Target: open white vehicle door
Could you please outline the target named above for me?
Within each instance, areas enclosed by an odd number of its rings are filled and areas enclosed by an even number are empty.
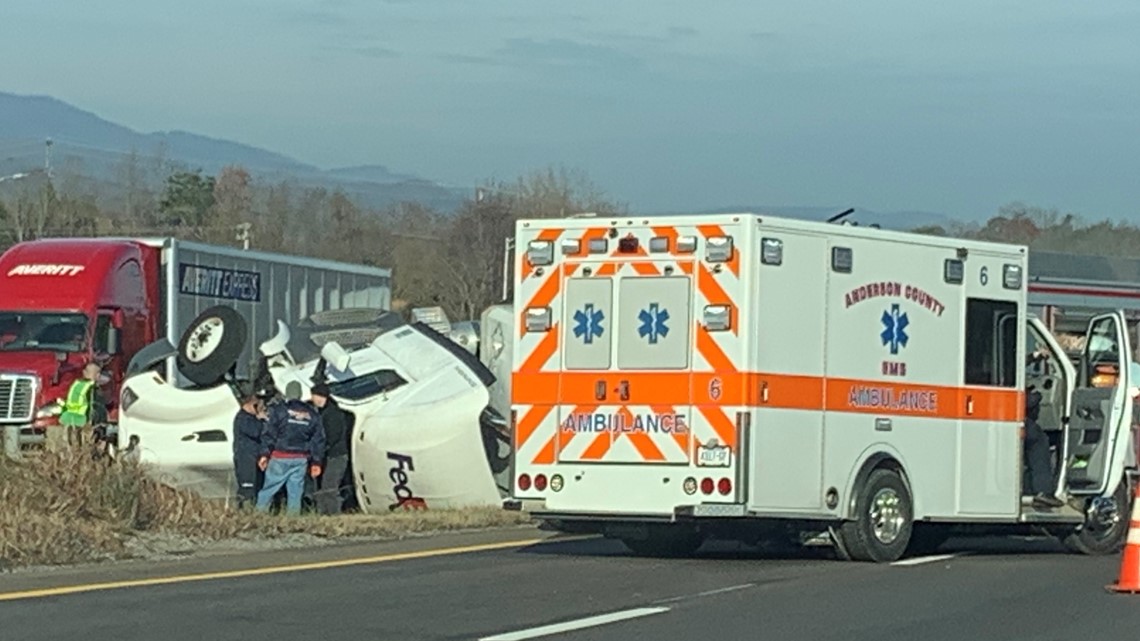
[[[1066,442],[1062,482],[1071,495],[1109,497],[1115,493],[1124,479],[1126,466],[1136,464],[1132,433],[1133,393],[1136,383],[1132,379],[1134,372],[1132,352],[1126,319],[1123,311],[1094,317],[1089,323],[1075,388],[1072,393],[1069,428]]]

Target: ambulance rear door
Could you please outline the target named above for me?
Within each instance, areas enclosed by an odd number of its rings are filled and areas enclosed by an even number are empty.
[[[559,398],[558,462],[578,464],[666,464],[687,465],[692,456],[691,347],[693,340],[693,278],[691,261],[650,258],[645,249],[649,239],[632,235],[610,240],[605,257],[571,264],[565,270],[563,318],[561,322],[562,369]]]

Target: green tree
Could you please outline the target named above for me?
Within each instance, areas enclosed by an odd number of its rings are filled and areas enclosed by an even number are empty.
[[[215,181],[212,176],[203,176],[200,169],[192,172],[180,171],[172,174],[167,178],[164,191],[160,202],[161,223],[176,229],[187,231],[196,236],[200,236],[205,229],[213,222],[213,207],[215,203],[214,191]]]

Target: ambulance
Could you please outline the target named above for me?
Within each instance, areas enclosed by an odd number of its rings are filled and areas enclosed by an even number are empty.
[[[1045,532],[1086,554],[1105,554],[1119,551],[1127,535],[1136,457],[1132,431],[1132,350],[1123,312],[1107,313],[1090,320],[1081,362],[1075,367],[1042,323],[1027,312],[1027,248],[742,213],[717,215],[521,220],[516,225],[511,388],[512,488],[506,508],[523,510],[563,531],[598,533],[622,540],[635,554],[689,555],[711,537],[763,544],[826,540],[845,559],[887,562],[937,546],[953,533]],[[1031,501],[1023,457],[1023,426],[1029,389],[1042,394],[1039,422],[1051,441],[1056,500]]]

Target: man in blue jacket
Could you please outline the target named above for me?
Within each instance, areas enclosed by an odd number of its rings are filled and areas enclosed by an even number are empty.
[[[237,503],[239,508],[251,506],[256,502],[261,473],[258,464],[261,453],[260,441],[264,426],[264,409],[259,398],[253,391],[243,390],[241,408],[235,416],[233,424],[233,459],[237,488]]]
[[[293,515],[299,514],[304,486],[306,470],[314,478],[320,476],[321,468],[320,463],[325,451],[325,436],[319,413],[312,405],[301,400],[302,390],[300,382],[292,381],[286,385],[285,395],[287,400],[270,408],[260,444],[261,455],[258,464],[265,473],[264,485],[257,496],[257,510],[267,511],[272,500],[283,485],[287,489],[286,513]]]

